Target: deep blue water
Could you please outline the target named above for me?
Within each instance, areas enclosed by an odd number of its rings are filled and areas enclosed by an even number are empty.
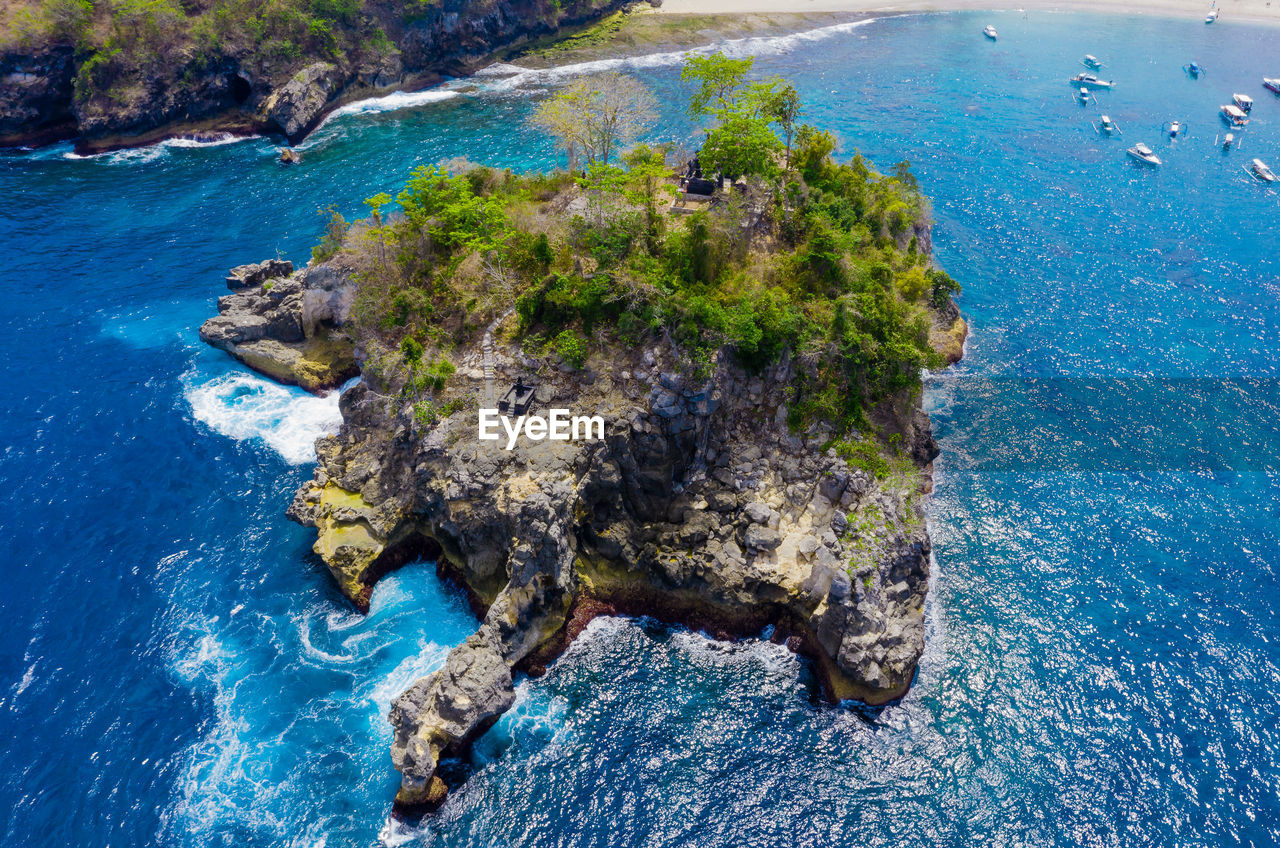
[[[195,328],[212,310],[227,266],[279,254],[302,261],[321,231],[320,206],[358,214],[362,197],[398,187],[411,165],[457,156],[523,169],[550,165],[551,151],[516,127],[547,77],[483,77],[419,107],[338,117],[308,141],[302,167],[279,168],[265,139],[207,148],[164,147],[78,160],[63,148],[0,158],[0,378],[8,393],[0,415],[0,803],[3,845],[301,846],[430,845],[1090,845],[1269,846],[1280,842],[1280,581],[1276,347],[1280,340],[1279,195],[1252,182],[1242,167],[1254,155],[1280,166],[1280,103],[1260,88],[1260,76],[1280,76],[1280,30],[1186,21],[1001,13],[895,18],[818,39],[756,42],[760,69],[796,78],[818,122],[885,168],[907,157],[935,201],[937,259],[966,286],[961,303],[975,330],[964,363],[930,382],[927,400],[944,447],[930,517],[937,562],[927,650],[916,686],[903,701],[877,712],[817,705],[805,664],[769,643],[726,644],[641,622],[600,620],[542,680],[520,683],[518,707],[475,746],[469,783],[417,831],[386,822],[395,779],[386,754],[388,701],[475,626],[464,604],[421,563],[383,581],[367,618],[353,613],[309,555],[310,534],[283,519],[291,491],[309,474],[309,441],[334,423],[337,403],[268,385],[197,342]],[[1064,80],[1090,51],[1121,84],[1100,105],[1125,129],[1124,141],[1099,139]],[[1242,151],[1219,153],[1216,110],[1236,90],[1258,99]],[[1145,139],[1167,162],[1157,173],[1126,162],[1122,148]],[[675,90],[672,62],[654,59],[637,72],[664,95]],[[1171,147],[1158,128],[1170,118],[1189,122],[1189,134]],[[673,107],[661,136],[684,138],[689,130]],[[1210,69],[1198,82],[1179,70],[1191,58]],[[987,21],[1000,27],[997,45],[978,34]]]

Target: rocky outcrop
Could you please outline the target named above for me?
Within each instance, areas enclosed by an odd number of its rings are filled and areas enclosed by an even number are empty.
[[[0,55],[0,146],[22,143],[45,143],[67,137],[74,131],[75,118],[72,107],[72,88],[75,71],[73,49],[68,45],[54,45],[27,55],[12,54]]]
[[[881,704],[905,693],[923,648],[923,603],[928,587],[929,542],[919,505],[928,481],[927,464],[937,452],[925,417],[906,430],[907,454],[918,459],[881,480],[824,449],[830,433],[791,434],[785,422],[791,371],[786,361],[752,377],[722,357],[709,380],[682,377],[668,351],[660,347],[636,353],[618,351],[586,372],[570,372],[500,347],[495,355],[500,379],[539,378],[536,413],[557,407],[604,418],[605,438],[562,441],[481,441],[474,404],[425,429],[404,402],[361,382],[340,399],[345,424],[337,436],[318,440],[319,469],[290,506],[290,517],[319,531],[315,548],[347,595],[363,608],[377,579],[410,556],[435,556],[443,572],[462,583],[483,615],[477,634],[453,651],[442,670],[415,683],[392,706],[393,758],[402,775],[400,807],[429,807],[443,798],[437,763],[479,733],[511,703],[511,669],[537,673],[599,612],[643,614],[705,628],[720,636],[755,634],[769,624],[793,648],[811,657],[828,697]],[[449,391],[459,397],[478,396],[484,377],[479,352],[463,358]]]
[[[218,299],[219,315],[206,321],[200,329],[200,339],[227,352],[250,367],[281,382],[317,392],[336,387],[359,372],[353,343],[342,329],[348,320],[355,290],[346,273],[328,264],[293,272],[292,262],[270,260],[260,263],[236,267],[230,271],[226,283],[233,293]]]
[[[964,344],[968,336],[968,325],[953,301],[949,301],[945,307],[935,312],[930,330],[930,344],[943,358],[946,365],[954,364],[962,359],[964,354]]]
[[[318,123],[325,107],[337,89],[339,79],[337,66],[331,63],[316,62],[300,70],[285,84],[272,93],[263,104],[262,117],[270,125],[282,133],[292,143],[296,143]]]

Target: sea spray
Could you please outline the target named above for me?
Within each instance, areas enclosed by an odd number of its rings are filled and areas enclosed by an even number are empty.
[[[318,437],[336,432],[341,423],[338,402],[342,389],[318,397],[293,387],[285,387],[248,372],[231,372],[204,382],[197,382],[192,374],[184,378],[184,396],[197,420],[223,435],[239,441],[260,440],[291,464],[302,464],[315,461],[314,443]]]

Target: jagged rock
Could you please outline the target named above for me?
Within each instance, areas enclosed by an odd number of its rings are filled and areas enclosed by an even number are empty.
[[[75,74],[74,49],[69,45],[54,45],[29,53],[13,53],[0,55],[0,145],[46,142],[73,135],[72,86]]]
[[[255,288],[272,279],[287,276],[293,273],[294,267],[292,262],[287,260],[270,259],[263,262],[243,265],[230,269],[226,281],[228,288],[234,292],[240,292],[250,288]]]
[[[349,317],[355,289],[346,275],[328,266],[308,268],[295,274],[289,261],[271,260],[261,263],[239,266],[230,270],[226,285],[236,293],[218,299],[219,316],[208,319],[199,330],[201,339],[226,351],[250,367],[274,379],[315,392],[333,388],[359,372],[353,344],[340,329]]]
[[[485,729],[514,703],[515,693],[509,667],[502,654],[477,633],[451,651],[442,669],[416,682],[393,702],[388,718],[395,730],[391,751],[394,765],[403,775],[396,801],[402,808],[437,806],[443,799],[443,784],[434,773],[441,754],[464,743]]]
[[[286,83],[267,97],[262,107],[263,118],[282,132],[291,143],[297,143],[310,131],[319,120],[327,103],[335,94],[339,86],[338,66],[327,62],[315,62],[300,70]]]
[[[606,419],[604,441],[518,442],[514,450],[478,440],[475,408],[458,412],[423,430],[402,403],[362,383],[342,395],[343,431],[318,442],[318,474],[296,494],[289,516],[318,530],[315,548],[345,593],[363,608],[377,579],[410,556],[432,556],[463,585],[485,614],[466,656],[450,659],[449,672],[416,682],[390,715],[397,734],[393,755],[403,775],[400,805],[430,805],[439,756],[478,731],[506,701],[509,683],[493,661],[498,655],[506,668],[542,669],[581,627],[583,605],[710,627],[717,633],[750,635],[769,623],[784,623],[796,646],[811,656],[828,696],[882,703],[905,692],[923,647],[923,600],[928,584],[929,538],[908,500],[927,482],[927,470],[899,491],[792,437],[753,396],[778,395],[785,369],[755,379],[721,359],[707,385],[681,389],[665,353],[617,351],[605,367],[651,378],[654,388],[640,408],[615,380],[584,381],[579,373],[549,373],[540,389]],[[847,519],[836,501],[858,488],[884,512],[872,546],[846,536]],[[461,398],[481,389],[482,370],[456,374],[449,388]],[[685,391],[723,398],[710,410],[686,402]],[[919,398],[907,398],[896,410],[911,428]],[[746,465],[752,476],[744,482],[732,469]],[[465,694],[467,709],[456,708],[455,692]]]

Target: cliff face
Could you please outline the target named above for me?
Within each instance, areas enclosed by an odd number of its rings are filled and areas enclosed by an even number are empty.
[[[411,407],[364,382],[345,392],[340,403],[345,423],[338,435],[318,441],[319,468],[290,506],[289,516],[319,531],[315,549],[347,596],[364,608],[378,578],[413,556],[430,556],[467,590],[482,620],[476,633],[451,653],[443,669],[414,683],[393,705],[393,759],[403,778],[397,801],[403,807],[432,806],[447,792],[436,772],[437,763],[488,727],[514,700],[513,669],[538,674],[597,613],[644,614],[706,628],[723,637],[752,634],[773,623],[778,640],[811,657],[829,698],[883,703],[905,693],[923,648],[923,603],[928,587],[929,540],[920,511],[935,445],[917,397],[901,397],[891,415],[902,433],[907,460],[881,480],[822,449],[828,433],[791,434],[785,423],[790,366],[785,360],[754,376],[721,357],[708,379],[685,378],[664,346],[592,357],[585,371],[566,370],[500,343],[463,357],[448,392],[466,407],[431,425],[416,419]],[[480,441],[477,406],[518,379],[537,382],[533,415],[557,408],[605,419],[605,438],[562,441]]]
[[[296,143],[318,124],[324,114],[342,101],[435,83],[445,75],[461,75],[477,69],[500,52],[592,20],[627,4],[621,0],[583,0],[565,4],[542,0],[445,0],[434,4],[365,3],[360,25],[390,40],[375,40],[356,25],[330,21],[335,31],[356,43],[352,50],[310,49],[291,59],[261,54],[244,38],[230,39],[219,48],[197,55],[192,45],[168,44],[161,55],[132,63],[118,55],[104,64],[92,50],[56,40],[0,54],[0,145],[40,144],[78,136],[83,149],[101,149],[149,142],[174,133],[223,129],[242,132],[275,132]],[[93,61],[92,73],[79,73]]]

